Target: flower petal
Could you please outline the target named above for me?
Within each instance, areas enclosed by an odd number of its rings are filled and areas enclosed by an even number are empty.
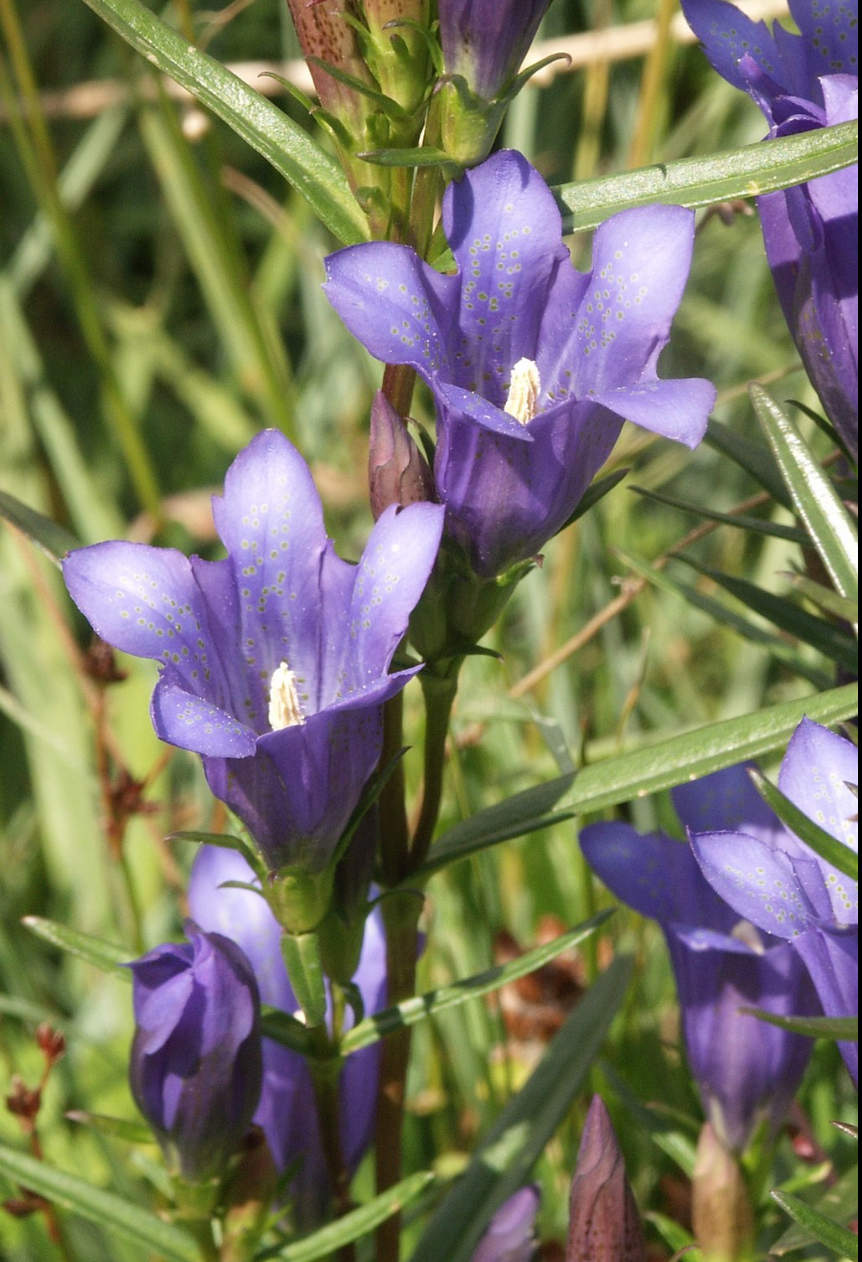
[[[239,600],[239,656],[245,663],[249,705],[246,719],[258,731],[266,731],[270,677],[283,660],[296,676],[299,695],[316,695],[320,649],[318,634],[319,577],[327,538],[320,499],[305,461],[282,434],[270,429],[258,435],[237,457],[227,473],[223,498],[213,498],[215,524],[228,551]]]
[[[793,942],[811,977],[826,1015],[832,1017],[853,1017],[858,1015],[858,929],[837,929],[824,925],[810,927]],[[854,1083],[858,1086],[858,1042],[843,1041],[838,1044]]]
[[[99,635],[109,643],[125,652],[169,664],[188,691],[221,702],[224,691],[218,656],[208,622],[204,599],[194,579],[189,560],[177,551],[114,540],[70,552],[63,562],[63,573],[70,595]]]
[[[600,392],[638,383],[645,376],[652,381],[659,353],[668,341],[671,324],[681,299],[690,268],[694,236],[694,212],[673,206],[655,206],[622,211],[601,225],[594,236],[591,279],[580,304],[572,338],[575,367],[574,388],[578,398],[595,397]]]
[[[824,909],[812,899],[812,882],[803,878],[816,875],[816,866],[803,858],[794,860],[788,855],[742,833],[716,832],[696,834],[691,837],[692,851],[704,875],[717,894],[744,919],[777,937],[788,939],[798,936],[812,917],[817,917]]]
[[[681,822],[688,833],[720,831],[740,831],[768,843],[787,836],[784,826],[756,789],[747,771],[747,764],[738,764],[688,783],[680,785],[671,790],[672,801]]]
[[[858,31],[857,6],[840,0],[790,0],[790,11],[801,33],[800,43],[805,47],[809,65],[809,76],[813,78],[823,75],[858,75]]]
[[[590,825],[580,832],[581,848],[591,867],[614,894],[633,909],[666,925],[671,922],[728,932],[738,919],[705,881],[688,847],[662,834],[639,835],[630,825],[615,822]]]
[[[449,357],[454,369],[453,383],[482,395],[501,408],[509,391],[511,368],[523,357],[536,360],[539,327],[552,278],[559,264],[570,266],[568,251],[562,243],[562,225],[556,203],[544,180],[520,153],[504,149],[448,187],[443,204],[443,227],[459,268],[461,293],[456,322],[449,330]]]
[[[323,287],[328,299],[348,329],[372,355],[386,363],[412,364],[426,380],[449,369],[445,331],[454,322],[458,301],[459,282],[456,277],[443,276],[421,261],[411,248],[383,242],[374,242],[339,250],[325,259],[327,280]]]
[[[172,676],[166,674],[157,684],[151,700],[151,718],[157,735],[166,742],[197,753],[220,757],[247,758],[254,755],[256,737],[254,731],[242,724],[226,711],[202,698],[194,696],[176,683]]]
[[[743,56],[748,55],[777,82],[783,82],[781,58],[773,38],[764,22],[755,23],[734,5],[721,0],[683,0],[683,10],[686,20],[703,44],[710,62],[720,75],[736,87],[748,91],[748,84],[737,64]]]
[[[709,414],[715,402],[716,391],[712,383],[704,379],[659,380],[655,379],[613,389],[600,389],[591,393],[591,397],[617,415],[654,432],[693,448],[701,441],[706,431]]]

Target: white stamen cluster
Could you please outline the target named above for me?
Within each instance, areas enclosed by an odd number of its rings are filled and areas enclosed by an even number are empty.
[[[504,410],[525,426],[535,417],[538,409],[538,402],[541,391],[540,377],[536,363],[524,356],[512,367],[510,386]]]
[[[271,729],[277,731],[285,728],[305,724],[305,718],[301,710],[295,682],[295,675],[289,668],[286,662],[282,661],[271,677],[268,716]]]

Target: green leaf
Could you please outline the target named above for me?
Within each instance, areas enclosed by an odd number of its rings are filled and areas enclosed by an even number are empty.
[[[829,614],[852,624],[858,619],[858,606],[855,602],[837,594],[832,588],[823,585],[800,573],[788,573],[786,576],[798,593]]]
[[[124,1238],[177,1262],[202,1262],[197,1242],[183,1230],[158,1218],[124,1198],[96,1187],[75,1176],[53,1168],[34,1158],[5,1147],[0,1147],[0,1172],[16,1184],[23,1185],[48,1199],[52,1204],[112,1230]]]
[[[614,471],[600,478],[595,479],[588,487],[571,516],[558,529],[555,534],[561,533],[581,517],[618,485],[629,473],[631,469],[626,467]]]
[[[89,1127],[110,1138],[116,1138],[135,1144],[156,1142],[152,1133],[146,1124],[139,1120],[125,1119],[94,1113],[84,1110],[70,1110],[64,1116],[69,1120]]]
[[[481,811],[444,833],[433,846],[425,864],[412,878],[411,883],[426,879],[430,874],[451,862],[495,844],[534,832],[567,816],[557,813],[549,814],[550,810],[570,788],[574,778],[573,774],[567,774],[524,791]]]
[[[770,449],[746,436],[739,435],[735,431],[713,419],[710,419],[705,438],[706,442],[749,473],[776,501],[791,511],[794,505]]]
[[[294,994],[304,1014],[309,1029],[321,1025],[326,1015],[327,1001],[323,968],[320,955],[319,939],[316,931],[297,934],[283,933],[280,940],[281,952]]]
[[[315,1054],[309,1029],[293,1015],[274,1008],[263,1007],[261,1017],[261,1034],[308,1057]]]
[[[335,1257],[339,1249],[371,1233],[381,1223],[400,1211],[432,1183],[435,1177],[432,1172],[419,1172],[408,1177],[367,1204],[352,1211],[311,1235],[285,1246],[268,1249],[256,1255],[256,1262],[276,1258],[283,1262],[314,1262],[317,1258]]]
[[[797,639],[814,647],[825,656],[855,673],[857,666],[857,650],[852,636],[833,623],[815,616],[802,609],[794,602],[766,591],[754,584],[710,567],[685,554],[679,554],[676,558],[717,583],[747,607]]]
[[[577,775],[569,806],[579,813],[591,812],[647,795],[784,748],[801,720],[806,716],[825,726],[855,716],[858,706],[858,684],[854,683],[819,694],[781,703],[741,717],[720,721],[662,741],[650,747],[583,768]]]
[[[0,516],[21,531],[53,561],[58,565],[67,552],[81,546],[80,542],[69,532],[42,514],[24,504],[6,492],[0,491]]]
[[[627,989],[631,971],[631,960],[620,955],[595,981],[550,1044],[543,1058],[523,1088],[511,1099],[479,1147],[463,1175],[435,1211],[410,1262],[468,1262],[494,1211],[524,1183],[581,1086]]]
[[[772,448],[796,508],[839,594],[854,601],[858,601],[858,537],[854,524],[830,481],[805,444],[797,428],[778,404],[761,386],[753,383],[749,390],[756,412]]]
[[[536,970],[563,952],[573,947],[595,932],[608,917],[608,910],[597,914],[577,927],[541,946],[520,956],[505,966],[496,966],[458,982],[409,999],[361,1021],[346,1034],[342,1042],[342,1051],[345,1055],[370,1045],[389,1034],[493,991]]]
[[[759,793],[785,824],[794,833],[821,858],[854,881],[858,883],[858,854],[848,846],[844,845],[807,816],[780,790],[755,769],[750,769],[749,774]]]
[[[856,1216],[858,1203],[858,1170],[854,1168],[847,1171],[815,1201],[815,1208],[822,1213],[827,1213],[833,1221],[848,1221]],[[775,1244],[770,1248],[770,1255],[781,1256],[814,1243],[817,1237],[804,1227],[796,1224],[789,1227]]]
[[[811,540],[807,533],[796,528],[749,516],[723,513],[658,492],[637,486],[631,486],[629,490],[644,497],[681,510],[711,521],[786,540],[804,546],[810,546]]]
[[[453,171],[459,169],[448,154],[443,151],[430,146],[423,146],[414,148],[387,148],[360,152],[357,156],[368,163],[385,167],[429,167],[433,166],[447,168]]]
[[[782,1017],[755,1007],[742,1006],[739,1011],[754,1016],[767,1023],[798,1034],[813,1038],[824,1038],[842,1041],[858,1042],[858,1018],[816,1017]]]
[[[561,209],[566,232],[594,228],[621,209],[660,202],[695,208],[744,197],[752,197],[802,183],[858,162],[858,123],[850,122],[782,139],[763,142],[708,157],[686,159],[558,187],[553,190]]]
[[[37,916],[27,916],[21,919],[25,926],[43,940],[80,959],[104,971],[113,973],[129,983],[133,980],[131,971],[122,965],[129,964],[132,953],[126,948],[108,942],[86,933]]]
[[[826,672],[818,669],[802,657],[797,649],[775,634],[745,618],[727,605],[700,591],[696,587],[681,582],[674,577],[618,549],[617,553],[627,565],[659,590],[674,594],[716,621],[729,627],[750,642],[763,645],[789,669],[807,680],[820,690],[828,689],[833,679]]]
[[[183,86],[271,163],[309,203],[320,219],[342,243],[353,244],[368,239],[368,227],[339,166],[311,137],[276,106],[211,57],[190,45],[184,38],[144,6],[141,0],[85,0],[87,5],[151,63]]]
[[[791,1193],[773,1190],[770,1195],[794,1221],[802,1227],[817,1241],[836,1251],[840,1256],[858,1260],[858,1237],[852,1232]]]

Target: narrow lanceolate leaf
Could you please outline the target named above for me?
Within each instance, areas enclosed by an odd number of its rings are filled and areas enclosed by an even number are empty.
[[[856,602],[839,595],[830,587],[826,587],[802,574],[792,573],[787,575],[795,591],[821,609],[835,617],[851,623],[855,622],[858,616],[858,608]]]
[[[262,1262],[266,1259],[277,1259],[281,1262],[313,1262],[317,1259],[336,1256],[339,1249],[370,1234],[379,1225],[412,1201],[433,1182],[435,1175],[427,1171],[411,1175],[367,1204],[352,1211],[315,1233],[291,1244],[266,1250],[256,1255],[257,1262]]]
[[[793,503],[770,448],[746,435],[739,434],[729,427],[711,418],[708,424],[705,442],[748,472],[760,486],[768,492],[776,502],[792,511]]]
[[[858,541],[856,529],[848,513],[826,474],[812,455],[794,424],[774,399],[760,385],[752,384],[750,391],[755,410],[772,448],[796,508],[838,592],[847,599],[858,600]]]
[[[852,122],[701,158],[686,159],[554,188],[567,231],[579,231],[597,226],[612,214],[624,208],[661,202],[696,208],[720,202],[759,195],[802,183],[858,162],[858,125]]]
[[[24,504],[11,495],[0,491],[0,516],[12,524],[29,538],[53,561],[58,564],[63,556],[70,550],[81,546],[79,542],[72,534],[37,511]]]
[[[808,644],[849,671],[855,672],[857,661],[857,649],[851,633],[802,609],[795,602],[766,591],[754,584],[705,565],[689,555],[681,554],[678,559],[717,583],[752,611],[802,642]]]
[[[778,538],[805,546],[810,545],[811,541],[806,532],[797,528],[750,516],[724,513],[659,492],[636,486],[630,486],[631,491],[644,497],[684,511],[707,520]]]
[[[214,59],[195,48],[138,0],[86,0],[87,4],[150,63],[182,85],[262,155],[304,196],[323,223],[346,245],[368,239],[367,224],[337,163],[301,128],[273,104]]]
[[[775,786],[770,783],[757,769],[750,769],[749,774],[760,794],[791,831],[828,863],[858,883],[858,853],[837,840],[807,816]]]
[[[30,1156],[5,1147],[0,1147],[0,1173],[17,1185],[24,1186],[44,1197],[54,1205],[98,1224],[124,1238],[173,1262],[201,1262],[201,1256],[197,1243],[187,1232],[158,1218],[123,1198],[96,1187],[75,1176],[53,1168]]]
[[[103,1135],[136,1144],[155,1142],[153,1134],[144,1122],[110,1116],[82,1110],[72,1110],[64,1114],[68,1120],[87,1126]]]
[[[583,1083],[585,1077],[606,1036],[607,1030],[626,992],[631,972],[631,960],[619,956],[591,987],[550,1044],[544,1057],[523,1088],[512,1098],[476,1152],[467,1169],[437,1209],[411,1258],[411,1262],[468,1262],[492,1215],[508,1197],[529,1180],[530,1172]]]
[[[852,1232],[815,1208],[790,1193],[776,1190],[771,1192],[771,1196],[796,1223],[807,1230],[815,1240],[834,1250],[839,1257],[858,1259],[858,1237]]]
[[[371,1044],[393,1032],[497,989],[538,969],[563,952],[575,946],[596,931],[608,917],[608,911],[604,911],[554,940],[520,956],[506,966],[496,966],[464,980],[409,999],[362,1021],[347,1033],[342,1043],[342,1050],[345,1055]]]
[[[747,1013],[771,1025],[812,1038],[826,1038],[841,1041],[858,1041],[858,1018],[808,1017],[782,1017],[760,1009],[748,1006],[739,1008],[740,1012]]]
[[[411,884],[422,882],[443,866],[465,859],[504,840],[571,819],[574,814],[583,814],[618,805],[785,748],[799,723],[805,717],[826,726],[854,717],[858,710],[858,684],[854,683],[769,707],[755,713],[715,723],[658,742],[654,745],[582,768],[576,774],[572,791],[562,811],[542,813],[532,824],[526,819],[515,831],[480,829],[474,835],[465,824],[449,831],[433,849],[427,863],[412,876]],[[507,805],[525,797],[524,793],[492,808],[500,820],[505,819]],[[571,775],[548,783],[561,798],[560,782],[572,783]]]
[[[122,966],[130,961],[131,953],[128,949],[105,941],[94,936],[37,916],[28,916],[21,919],[24,925],[43,940],[93,965],[103,971],[110,972],[131,984],[132,973]]]
[[[858,1216],[858,1169],[852,1167],[842,1175],[813,1202],[814,1208],[834,1222],[848,1222]],[[816,1242],[817,1237],[799,1223],[793,1223],[770,1248],[770,1257],[774,1255],[780,1257]]]

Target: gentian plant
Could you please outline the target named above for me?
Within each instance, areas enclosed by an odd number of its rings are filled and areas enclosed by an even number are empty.
[[[159,1140],[171,1170],[187,1184],[203,1184],[221,1178],[257,1108],[262,1078],[259,989],[248,960],[237,944],[219,933],[207,933],[190,921],[186,923],[187,943],[161,945],[132,963],[135,1034],[130,1061],[130,1081],[135,1100]]]
[[[328,257],[326,294],[352,333],[380,360],[412,366],[431,387],[438,419],[434,470],[436,494],[446,509],[446,533],[463,547],[477,576],[489,579],[534,556],[573,513],[592,478],[611,452],[625,419],[693,447],[701,440],[716,393],[706,380],[659,380],[656,369],[689,272],[694,226],[691,213],[670,206],[628,211],[604,224],[595,235],[591,272],[583,274],[572,267],[555,201],[543,179],[520,154],[504,150],[446,189],[442,222],[458,270],[442,276],[407,247],[371,242]]]
[[[570,1212],[565,1262],[645,1262],[646,1256],[642,1224],[613,1126],[604,1103],[597,1094],[592,1100],[584,1123],[570,1195]]]
[[[731,909],[764,932],[789,942],[809,971],[826,1016],[855,1017],[858,1009],[858,884],[829,862],[816,854],[770,811],[764,828],[741,813],[722,822],[720,811],[713,815],[711,828],[704,818],[689,822],[692,850],[707,880]],[[854,790],[858,776],[857,748],[849,741],[806,719],[799,725],[789,745],[778,778],[778,788],[798,809],[849,850],[858,853],[858,802]],[[858,1044],[849,1041],[839,1044],[850,1074],[858,1082]]]
[[[382,705],[405,685],[416,667],[388,674],[388,667],[433,565],[442,526],[442,509],[426,503],[388,511],[379,519],[357,568],[338,558],[327,537],[320,500],[304,460],[281,434],[268,430],[253,441],[227,471],[224,497],[215,499],[212,512],[229,556],[218,562],[191,560],[174,551],[121,542],[99,544],[68,555],[63,574],[72,597],[104,639],[125,651],[157,660],[162,670],[151,703],[152,722],[160,738],[201,755],[209,786],[245,823],[268,868],[296,874],[283,914],[290,930],[313,930],[326,912],[338,842],[382,751]]]
[[[858,453],[858,168],[852,167],[787,190],[758,198],[766,251],[785,318],[826,413],[855,460]],[[801,33],[793,35],[777,22],[772,32],[724,0],[683,0],[683,9],[714,67],[729,82],[749,94],[763,110],[773,138],[799,134],[858,118],[858,16],[856,3],[830,3],[819,0],[796,0],[789,6]]]
[[[687,845],[661,833],[642,835],[625,823],[598,823],[581,830],[580,845],[592,868],[613,893],[635,910],[658,921],[664,931],[676,979],[686,1050],[707,1116],[726,1146],[737,1152],[745,1150],[762,1120],[774,1136],[781,1124],[808,1062],[811,1048],[808,1040],[738,1011],[745,1006],[762,1008],[778,1016],[819,1014],[820,1008],[804,967],[792,949],[776,935],[765,934],[734,911],[710,888]],[[732,778],[747,783],[743,769],[732,769],[673,792],[681,821],[714,817]]]

